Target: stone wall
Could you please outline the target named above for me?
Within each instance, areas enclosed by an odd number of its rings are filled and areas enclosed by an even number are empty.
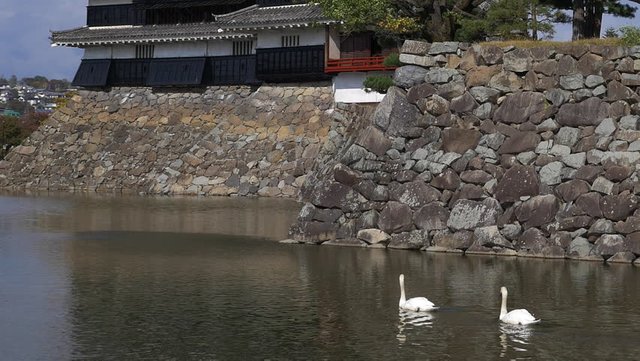
[[[232,195],[246,196],[295,197],[304,179],[330,138],[339,140],[332,131],[339,123],[333,119],[351,118],[349,106],[334,110],[331,85],[326,83],[307,85],[247,87],[214,87],[206,89],[174,89],[164,92],[148,88],[114,88],[107,92],[81,91],[68,102],[67,106],[59,110],[22,145],[14,149],[0,164],[0,187],[17,189],[128,192],[151,194]]]
[[[426,43],[409,41],[403,45],[401,59],[407,65],[397,69],[394,78],[395,83],[370,118],[350,128],[335,158],[309,177],[301,193],[306,203],[290,233],[294,240],[300,242],[408,249],[476,254],[579,259],[640,264],[640,211],[638,207],[640,156],[640,47],[632,48],[579,45],[530,49],[471,46],[458,43]]]

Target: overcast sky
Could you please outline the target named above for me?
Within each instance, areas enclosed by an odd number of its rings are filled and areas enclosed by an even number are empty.
[[[49,78],[72,78],[80,61],[82,53],[80,49],[61,47],[51,48],[48,40],[50,30],[59,30],[82,26],[85,22],[85,16],[87,0],[1,0],[0,11],[0,75],[8,77],[14,74],[19,78],[37,75],[43,75]],[[623,25],[640,25],[640,17],[633,19],[618,19],[607,16],[603,22],[603,30],[609,27],[616,28]],[[567,25],[559,28],[555,37],[560,40],[569,40],[571,36],[571,27]]]

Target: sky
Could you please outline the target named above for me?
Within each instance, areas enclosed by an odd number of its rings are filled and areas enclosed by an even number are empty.
[[[81,26],[85,23],[87,0],[0,0],[0,76],[8,77],[15,74],[19,78],[41,75],[55,79],[72,79],[79,64],[82,54],[81,50],[74,48],[58,47],[54,48],[50,47],[49,38],[50,30],[63,30]],[[603,22],[603,30],[609,27],[617,28],[624,25],[633,25],[640,26],[640,9],[635,19],[623,19],[606,16]],[[559,40],[569,40],[571,36],[571,25],[558,26],[555,38]]]

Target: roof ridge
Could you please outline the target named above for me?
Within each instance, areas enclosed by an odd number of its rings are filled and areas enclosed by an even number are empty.
[[[221,14],[218,15],[214,14],[214,17],[216,22],[221,18],[227,17],[239,14],[247,11],[252,10],[259,7],[259,5],[255,4],[229,13]]]
[[[282,5],[264,6],[261,6],[260,9],[282,8],[296,7],[311,6],[316,6],[319,4],[315,3],[302,3],[298,4],[294,4]]]

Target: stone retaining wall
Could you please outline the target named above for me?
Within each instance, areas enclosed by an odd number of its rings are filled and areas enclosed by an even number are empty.
[[[350,128],[335,158],[309,177],[301,193],[306,202],[290,235],[299,242],[408,249],[476,254],[579,259],[640,264],[640,211],[638,207],[640,156],[640,47],[632,48],[579,45],[553,48],[523,49],[473,46],[457,43],[426,43],[409,41],[404,44],[400,60],[409,65],[396,69],[395,84],[370,118]]]
[[[200,90],[176,89],[163,92],[148,88],[115,88],[107,92],[81,91],[68,102],[67,106],[59,110],[22,145],[15,148],[0,164],[0,187],[18,189],[126,192],[154,194],[231,195],[247,196],[296,197],[300,186],[324,147],[328,147],[327,139],[340,140],[334,133],[340,119],[352,118],[349,107],[334,109],[331,86],[327,83],[302,85],[249,87],[214,87]]]

